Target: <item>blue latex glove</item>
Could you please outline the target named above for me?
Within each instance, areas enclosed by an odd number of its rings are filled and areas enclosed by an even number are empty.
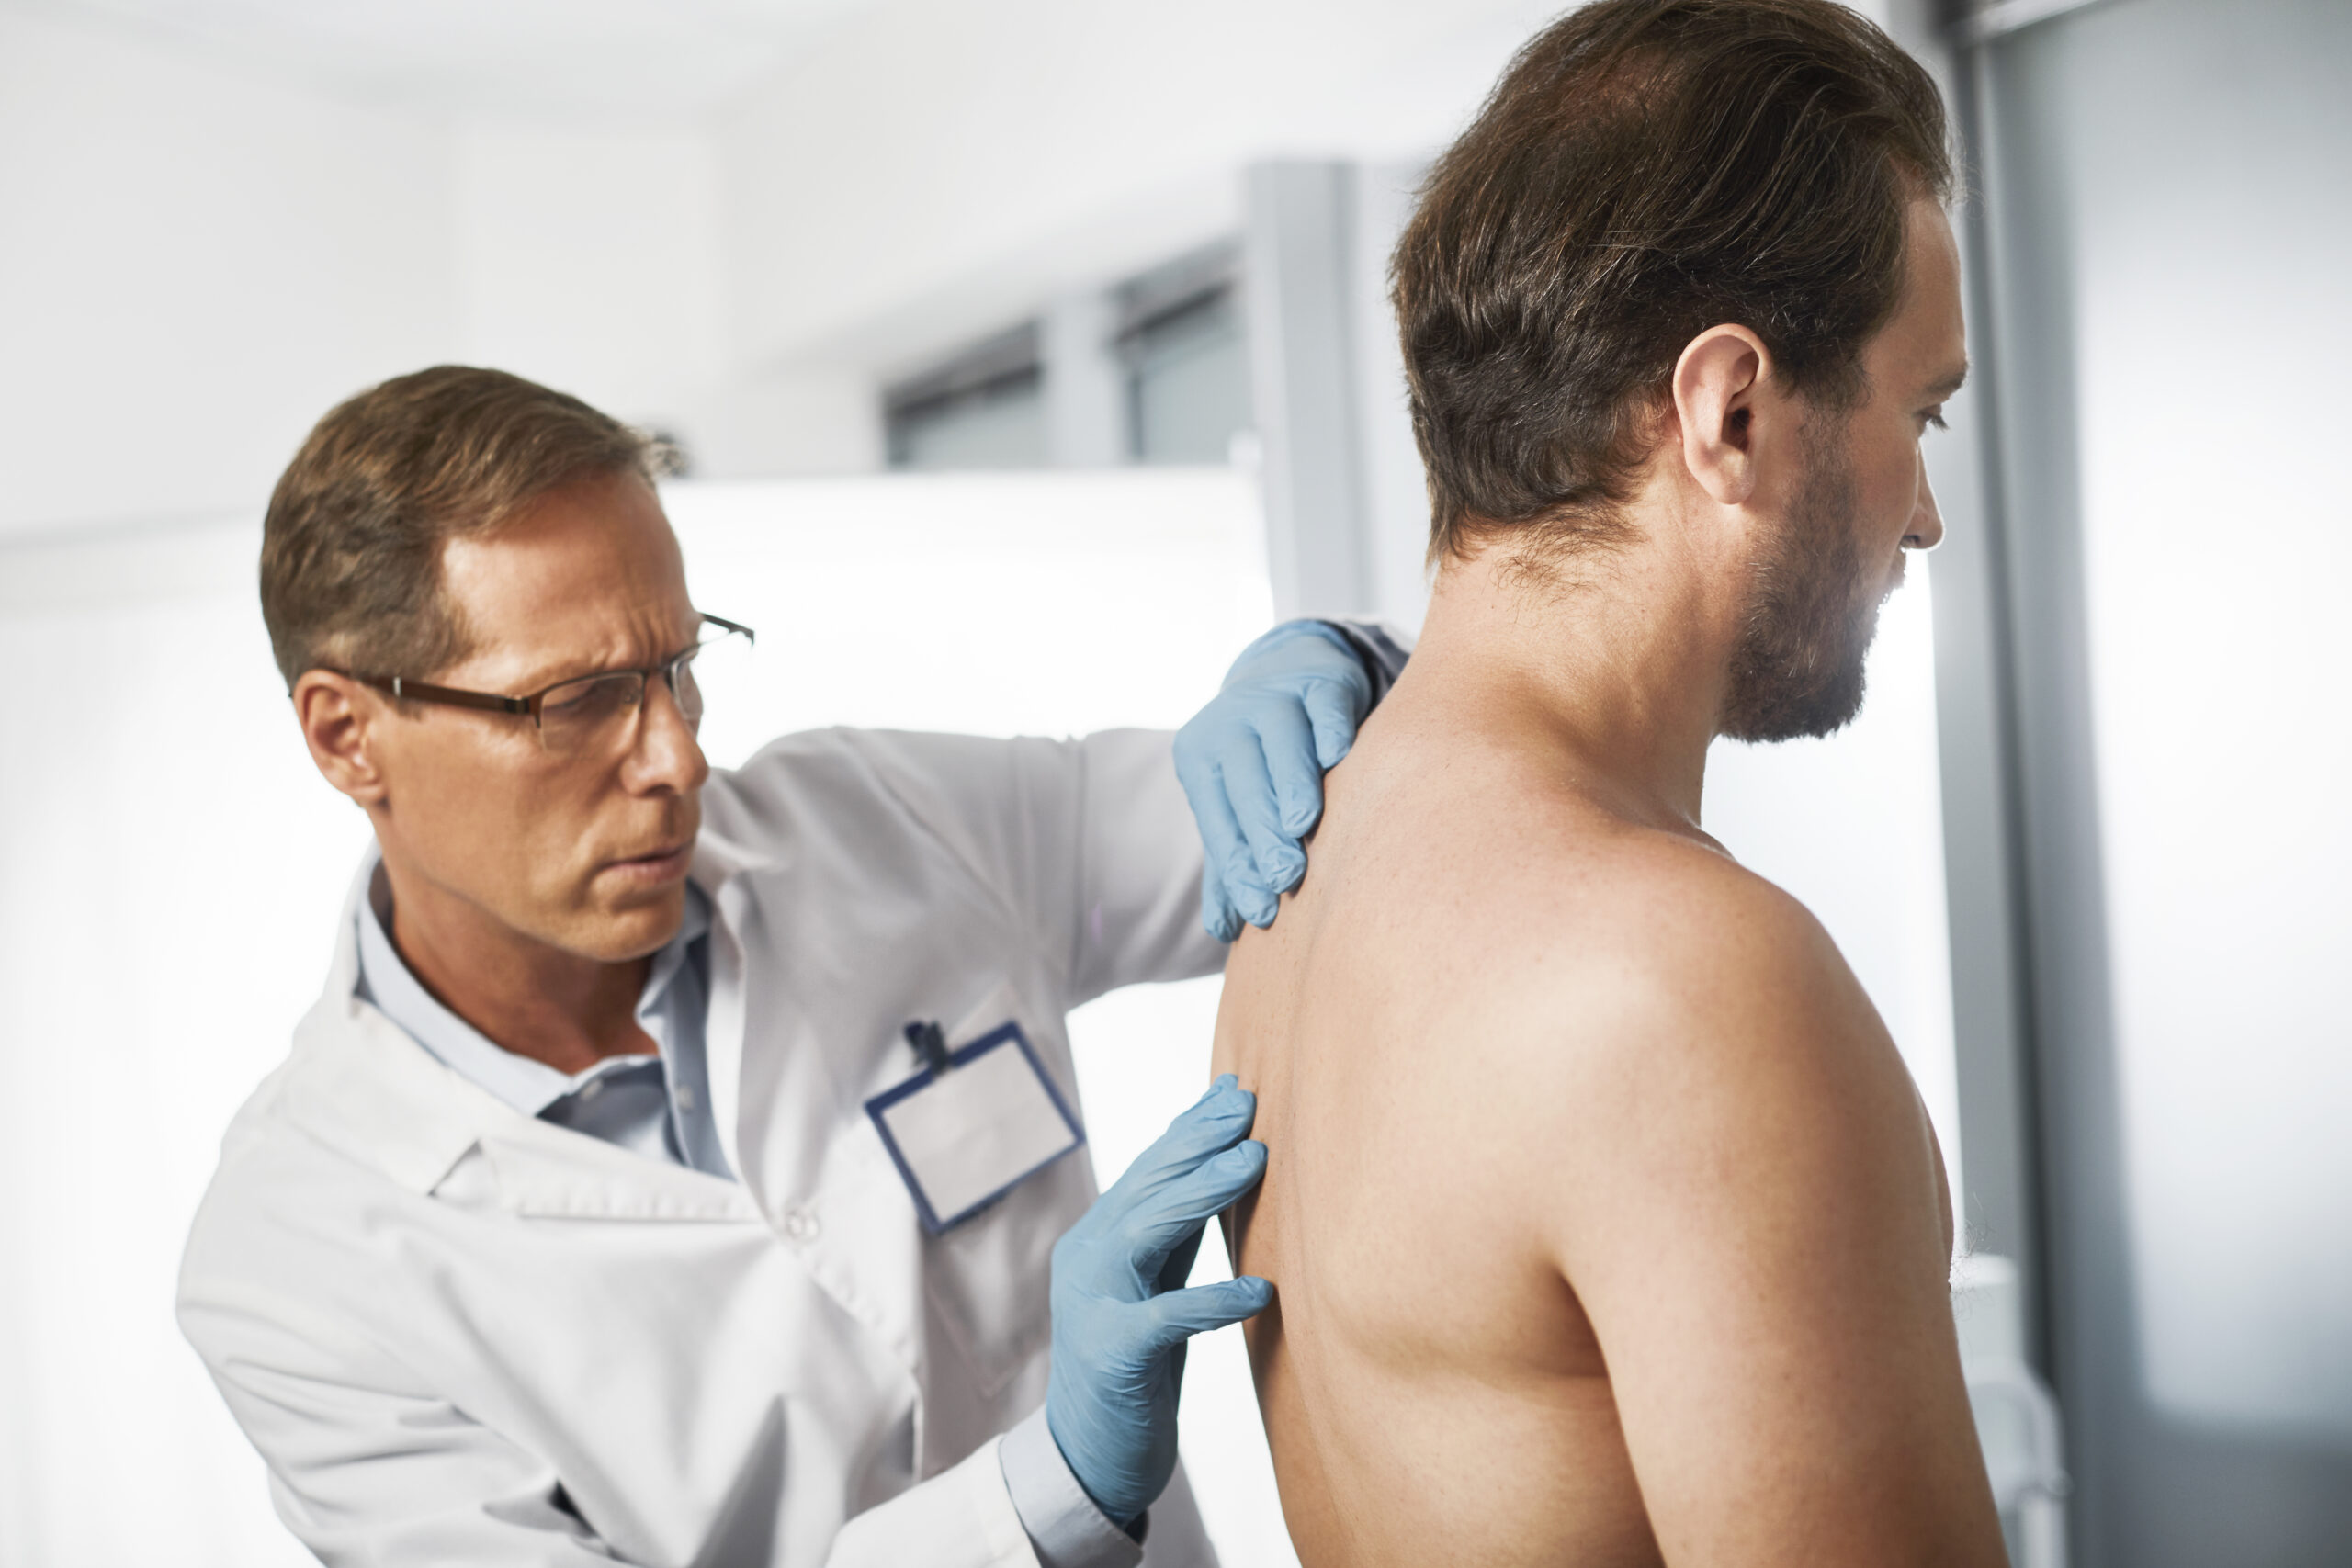
[[[1267,1162],[1264,1145],[1246,1141],[1256,1101],[1227,1074],[1170,1126],[1057,1243],[1052,1256],[1050,1367],[1046,1410],[1048,1429],[1078,1481],[1106,1516],[1126,1529],[1165,1489],[1176,1461],[1178,1400],[1188,1337],[1253,1316],[1273,1297],[1271,1282],[1251,1276],[1184,1289],[1207,1221],[1259,1182]]]
[[[1203,924],[1219,941],[1234,940],[1244,919],[1261,928],[1272,923],[1280,894],[1296,886],[1306,866],[1301,840],[1318,820],[1323,803],[1322,774],[1345,756],[1374,699],[1371,679],[1348,639],[1336,628],[1317,621],[1293,621],[1275,627],[1247,647],[1228,672],[1220,694],[1177,733],[1174,763],[1204,838]]]

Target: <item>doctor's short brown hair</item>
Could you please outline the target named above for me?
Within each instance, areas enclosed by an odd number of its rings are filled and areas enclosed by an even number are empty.
[[[1654,445],[1680,350],[1704,329],[1728,321],[1755,331],[1790,389],[1830,410],[1851,406],[1863,392],[1860,352],[1901,303],[1907,204],[1919,194],[1949,200],[1953,178],[1943,104],[1930,77],[1873,24],[1834,0],[1600,0],[1558,20],[1520,51],[1473,124],[1434,166],[1391,266],[1415,432],[1426,465],[1432,511],[1432,559],[1509,533],[1553,554],[1615,544],[1626,536],[1621,509]]]
[[[442,547],[451,536],[494,529],[556,488],[604,473],[635,473],[650,481],[665,466],[667,448],[577,399],[503,371],[445,365],[388,380],[346,400],[322,418],[278,481],[266,514],[260,569],[261,604],[277,666],[288,686],[311,668],[423,680],[469,652],[468,631],[441,592]]]

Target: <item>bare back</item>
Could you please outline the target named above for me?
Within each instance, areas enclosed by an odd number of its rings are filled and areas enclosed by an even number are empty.
[[[1247,932],[1229,960],[1215,1063],[1260,1096],[1256,1130],[1272,1155],[1262,1189],[1235,1220],[1238,1267],[1274,1281],[1276,1303],[1246,1331],[1287,1518],[1305,1568],[1397,1564],[1650,1563],[1725,1543],[1710,1527],[1655,1529],[1645,1492],[1679,1497],[1706,1478],[1666,1474],[1679,1391],[1637,1411],[1646,1442],[1630,1445],[1611,1369],[1642,1357],[1645,1402],[1656,1360],[1678,1365],[1668,1377],[1736,1371],[1755,1343],[1702,1348],[1690,1330],[1651,1355],[1626,1303],[1657,1292],[1665,1320],[1705,1324],[1714,1286],[1700,1280],[1638,1281],[1614,1260],[1613,1222],[1673,1226],[1604,1190],[1658,1184],[1637,1160],[1612,1162],[1605,1131],[1619,1096],[1646,1109],[1672,1100],[1622,1072],[1622,1021],[1651,1005],[1635,925],[1708,920],[1708,888],[1755,881],[1701,840],[1631,825],[1559,782],[1554,758],[1406,703],[1376,718],[1329,785],[1306,879],[1269,931]],[[1894,1123],[1883,1141],[1908,1190],[1858,1221],[1895,1237],[1909,1318],[1940,1312],[1948,1224],[1926,1120],[1883,1030],[1860,1048],[1865,1117]],[[1770,1217],[1730,1215],[1691,1228],[1691,1250],[1714,1258]],[[1610,1314],[1588,1310],[1578,1259],[1589,1243],[1592,1278],[1611,1292]],[[1966,1421],[1953,1350],[1940,1421]],[[1668,1072],[1711,1070],[1703,1052]]]

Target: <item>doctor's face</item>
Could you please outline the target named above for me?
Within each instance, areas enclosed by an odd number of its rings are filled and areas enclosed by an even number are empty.
[[[642,710],[611,727],[612,744],[552,750],[528,717],[417,703],[371,727],[371,746],[387,788],[372,812],[398,898],[431,903],[580,957],[616,963],[655,952],[678,930],[707,765],[673,694],[658,677],[647,681]],[[469,656],[424,678],[438,685],[517,695],[596,671],[652,669],[695,643],[701,620],[688,598],[680,550],[651,488],[633,474],[582,480],[546,495],[519,518],[485,536],[452,539],[443,558],[443,590],[474,644]]]

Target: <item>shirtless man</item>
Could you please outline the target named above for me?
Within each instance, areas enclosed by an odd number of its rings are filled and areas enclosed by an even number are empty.
[[[1249,1337],[1287,1519],[1306,1568],[1392,1564],[1998,1565],[2006,1559],[1965,1395],[1946,1288],[1952,1222],[1933,1133],[1887,1032],[1832,942],[1802,905],[1741,867],[1700,828],[1704,756],[1718,734],[1758,741],[1831,732],[1857,712],[1878,604],[1941,532],[1919,445],[1966,368],[1941,107],[1928,79],[1868,22],[1826,0],[1602,0],[1538,37],[1436,172],[1395,263],[1416,423],[1431,479],[1438,578],[1419,650],[1329,784],[1305,882],[1269,931],[1245,933],[1228,964],[1216,1064],[1253,1091],[1271,1164],[1254,1206],[1236,1213],[1238,1259],[1278,1290]]]

